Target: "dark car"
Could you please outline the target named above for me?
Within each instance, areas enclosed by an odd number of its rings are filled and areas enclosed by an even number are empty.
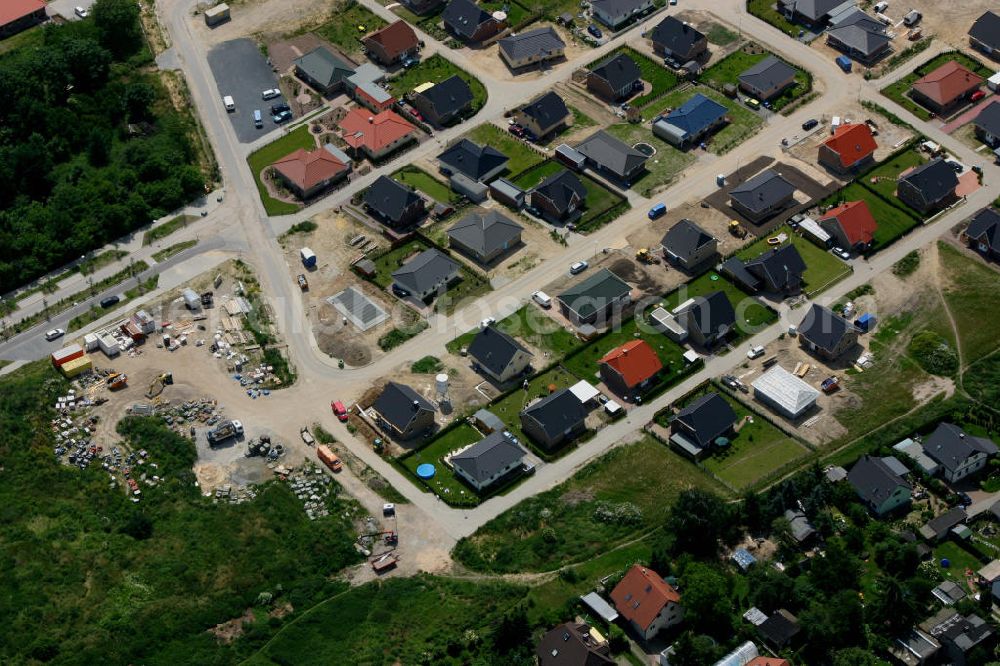
[[[292,116],[291,111],[283,111],[273,116],[273,122],[276,124],[280,124],[287,121],[291,120]]]
[[[392,285],[392,290],[394,294],[400,297],[405,298],[410,296],[410,292],[394,283]]]
[[[955,171],[955,172],[960,173],[962,172],[964,167],[960,163],[950,160],[945,163]]]
[[[973,503],[972,499],[965,491],[957,493],[959,500],[960,506],[968,506]]]
[[[103,308],[109,308],[119,303],[120,299],[118,296],[110,296],[105,298],[100,301],[100,306]]]
[[[591,23],[587,28],[587,32],[595,38],[600,40],[603,36],[603,33],[595,24]]]
[[[802,129],[806,131],[810,130],[817,126],[819,123],[817,119],[810,119],[802,124]]]
[[[290,111],[290,106],[286,103],[283,102],[272,105],[270,108],[273,117],[283,112]]]

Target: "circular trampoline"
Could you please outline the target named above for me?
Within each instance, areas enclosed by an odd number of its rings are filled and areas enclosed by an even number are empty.
[[[428,479],[432,478],[435,474],[435,467],[433,464],[425,463],[418,466],[416,470],[417,476],[422,479]]]
[[[644,142],[640,142],[633,146],[636,150],[648,157],[653,155],[656,153],[656,149],[651,145]]]

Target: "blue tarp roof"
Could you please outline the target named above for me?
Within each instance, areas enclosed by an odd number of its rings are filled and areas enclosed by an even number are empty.
[[[726,107],[700,93],[698,93],[674,110],[667,114],[666,119],[668,123],[693,135],[697,134],[713,124],[726,115],[727,111]]]
[[[733,552],[732,559],[745,571],[753,564],[756,562],[756,558],[745,549],[743,548],[738,548]]]

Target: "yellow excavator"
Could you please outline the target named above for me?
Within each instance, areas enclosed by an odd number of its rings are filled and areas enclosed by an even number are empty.
[[[158,396],[162,392],[164,387],[173,383],[172,373],[163,373],[154,379],[146,393],[146,397],[151,399]]]

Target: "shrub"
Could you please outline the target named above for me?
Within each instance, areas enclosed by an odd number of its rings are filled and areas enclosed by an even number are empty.
[[[893,265],[892,270],[893,274],[899,277],[907,277],[916,271],[920,263],[920,254],[916,251],[911,251]]]
[[[931,331],[924,330],[915,335],[908,346],[908,354],[927,372],[934,375],[947,376],[953,375],[958,369],[958,357],[956,352],[942,336]]]

